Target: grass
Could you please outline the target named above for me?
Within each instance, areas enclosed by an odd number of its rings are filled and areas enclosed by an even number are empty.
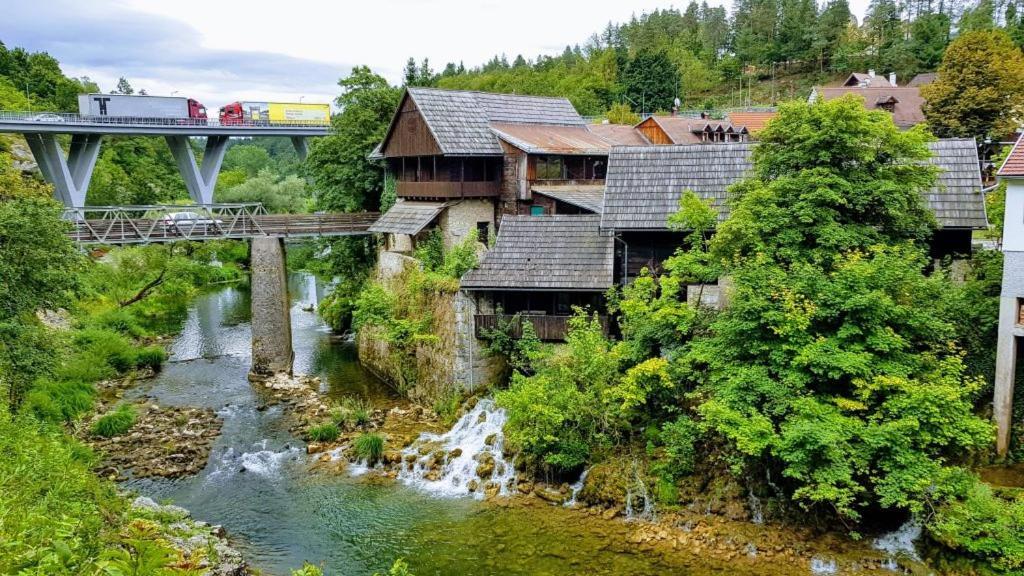
[[[122,404],[112,411],[99,418],[94,424],[92,430],[93,434],[99,436],[107,438],[121,435],[128,431],[135,424],[136,418],[136,413],[133,407],[126,404]]]
[[[311,441],[320,442],[331,442],[337,439],[340,435],[340,431],[337,425],[333,423],[326,423],[310,427],[307,431],[307,435]]]
[[[384,438],[380,434],[374,433],[364,433],[355,439],[354,444],[354,451],[357,459],[366,461],[368,465],[374,465],[381,459],[384,449]]]
[[[369,404],[363,398],[345,397],[342,401],[340,406],[331,411],[331,419],[334,424],[339,427],[345,427],[349,425],[359,427],[366,426],[370,421],[372,410]]]

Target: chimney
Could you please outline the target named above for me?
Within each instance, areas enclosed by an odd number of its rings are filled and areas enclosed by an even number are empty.
[[[898,86],[897,85],[896,73],[894,72],[890,72],[889,75],[889,80],[890,84],[894,87]]]
[[[876,75],[876,73],[874,69],[869,69],[868,72],[868,74],[870,78],[874,78]]]

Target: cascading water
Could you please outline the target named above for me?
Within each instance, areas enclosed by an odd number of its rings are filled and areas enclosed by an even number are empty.
[[[473,409],[459,419],[450,431],[441,435],[425,433],[402,452],[402,469],[397,478],[404,483],[443,496],[459,496],[472,495],[479,499],[489,492],[505,495],[509,495],[515,479],[514,463],[503,456],[504,435],[502,430],[506,419],[506,411],[497,407],[491,399],[484,399],[477,402]]]
[[[920,538],[922,531],[922,526],[915,518],[906,522],[896,530],[882,535],[874,540],[872,544],[875,549],[885,552],[887,557],[884,567],[894,570],[898,569],[897,559],[904,558],[916,561],[921,560],[915,548],[915,541]]]
[[[756,496],[752,490],[748,494],[748,506],[751,516],[751,521],[755,524],[763,524],[764,521],[762,505],[760,499]]]
[[[570,486],[571,494],[570,492],[570,497],[563,505],[566,507],[572,507],[576,505],[577,501],[577,496],[584,486],[587,476],[590,472],[590,468],[586,468],[581,474],[578,480]]]
[[[654,502],[640,473],[639,464],[635,459],[633,463],[634,483],[636,490],[627,487],[625,514],[626,521],[656,521],[657,519]],[[638,511],[634,502],[639,499],[642,505]]]
[[[282,450],[276,451],[269,449],[267,440],[263,440],[253,445],[253,450],[244,452],[237,451],[232,447],[228,447],[219,457],[214,470],[209,473],[206,480],[208,483],[221,477],[228,476],[238,473],[248,473],[267,478],[276,477],[283,463],[290,460],[297,460],[302,453],[297,447],[285,446]]]

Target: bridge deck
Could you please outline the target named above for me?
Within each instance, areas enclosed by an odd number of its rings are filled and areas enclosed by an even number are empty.
[[[329,124],[314,122],[294,122],[290,123],[276,122],[270,124],[250,123],[221,125],[218,119],[95,117],[64,113],[0,111],[0,133],[39,134],[77,134],[151,136],[188,136],[192,137],[215,136],[235,136],[242,137],[265,136],[301,137],[326,136],[330,128]]]
[[[255,213],[245,205],[224,206],[216,211],[205,208],[203,212],[197,212],[198,220],[167,221],[167,215],[186,207],[167,206],[157,213],[150,207],[132,207],[130,209],[107,207],[105,213],[95,208],[68,209],[69,218],[79,218],[72,222],[73,227],[69,232],[69,237],[79,244],[119,244],[171,242],[180,240],[247,239],[258,237],[300,238],[359,235],[371,234],[368,229],[380,216],[376,213],[274,214]],[[99,212],[103,217],[90,219],[89,214]]]

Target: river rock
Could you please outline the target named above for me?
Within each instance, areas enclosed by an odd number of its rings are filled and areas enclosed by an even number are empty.
[[[565,500],[565,495],[559,491],[546,486],[537,486],[534,492],[535,495],[544,500],[549,502],[561,504]]]
[[[477,476],[481,478],[486,478],[491,476],[495,468],[495,461],[493,455],[487,452],[482,452],[477,457],[479,463],[476,469]]]

